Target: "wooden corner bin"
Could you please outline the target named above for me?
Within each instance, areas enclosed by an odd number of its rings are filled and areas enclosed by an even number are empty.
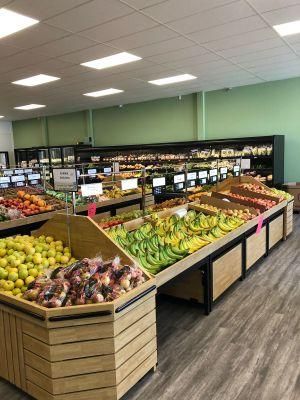
[[[113,302],[51,309],[45,308],[30,302],[0,293],[0,352],[2,359],[0,365],[0,376],[7,380],[38,400],[118,400],[149,371],[156,368],[157,361],[155,280],[145,273],[146,282]],[[70,229],[70,240],[73,253],[76,257],[94,256],[100,252],[106,258],[119,255],[124,262],[134,262],[118,246],[111,242],[105,233],[89,218],[70,216],[68,222]],[[55,231],[54,236],[66,241],[65,216],[57,215],[40,229],[36,234],[51,234]]]

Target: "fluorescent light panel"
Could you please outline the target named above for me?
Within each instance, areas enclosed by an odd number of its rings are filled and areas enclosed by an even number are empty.
[[[103,90],[87,93],[83,95],[93,97],[100,97],[115,94],[120,93],[125,91],[117,89],[111,88],[108,89]]]
[[[0,115],[0,119],[4,118],[5,117]]]
[[[30,87],[39,85],[47,83],[54,81],[61,79],[60,78],[43,74],[39,74],[34,76],[16,81],[12,82],[14,84],[26,86],[30,86]]]
[[[292,22],[275,25],[273,27],[281,37],[295,34],[300,33],[300,20],[297,20]]]
[[[14,107],[15,109],[24,110],[30,110],[46,107],[45,105],[35,104],[30,104],[22,106]]]
[[[2,38],[24,29],[36,24],[39,22],[38,20],[28,17],[6,9],[1,7],[0,12],[0,38]]]
[[[99,70],[116,66],[128,63],[135,61],[141,60],[141,57],[136,56],[132,54],[125,52],[121,52],[123,53],[114,54],[114,55],[98,59],[83,63],[81,65],[88,67],[97,69]]]
[[[189,74],[182,74],[184,75],[180,75],[168,77],[156,80],[148,81],[148,82],[152,84],[162,86],[160,85],[165,85],[182,82],[195,79],[198,78],[194,76]]]

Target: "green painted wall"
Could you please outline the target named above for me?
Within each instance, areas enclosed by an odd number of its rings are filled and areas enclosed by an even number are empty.
[[[285,134],[286,151],[285,152],[285,181],[300,181],[300,170],[298,166],[298,162],[300,147],[300,114],[299,110],[300,98],[300,78],[285,80],[235,88],[227,92],[223,90],[215,91],[206,93],[206,138],[209,139],[264,135],[275,134]]]
[[[197,138],[196,110],[194,106],[195,95],[186,95],[179,100],[178,97],[162,99],[159,100],[125,105],[121,108],[115,107],[93,110],[93,116],[95,143],[96,146],[131,144],[136,144],[192,140]]]
[[[14,142],[15,148],[23,148],[37,146],[41,146],[46,145],[43,139],[41,119],[26,119],[28,120],[13,121],[13,130]]]
[[[49,143],[50,146],[54,145],[64,145],[75,144],[83,140],[86,135],[86,111],[71,113],[67,114],[51,116],[47,118],[47,123]]]

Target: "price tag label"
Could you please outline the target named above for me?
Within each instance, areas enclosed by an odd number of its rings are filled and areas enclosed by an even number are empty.
[[[153,178],[152,185],[154,187],[159,187],[166,186],[166,178],[164,177],[160,177],[156,178]]]
[[[183,183],[185,180],[185,175],[183,174],[178,174],[180,175],[175,175],[174,178],[174,184]]]
[[[13,170],[4,170],[3,173],[5,176],[12,176],[13,174]]]
[[[15,169],[14,172],[15,174],[19,175],[24,174],[24,169]]]
[[[2,176],[4,177],[0,177],[0,184],[6,184],[11,182],[11,180],[9,176]]]
[[[88,206],[88,217],[92,217],[91,218],[95,216],[96,212],[96,204],[94,203],[90,203]]]
[[[188,180],[192,181],[197,179],[197,172],[191,172],[187,174],[187,180]]]
[[[209,172],[209,176],[212,177],[216,177],[218,173],[218,170],[216,169],[211,169]]]
[[[88,175],[92,175],[93,176],[97,174],[97,169],[88,169],[87,173],[88,171]]]
[[[84,197],[94,196],[103,194],[103,188],[102,183],[95,183],[91,184],[87,184],[81,185],[81,190],[83,198]]]
[[[121,182],[121,190],[130,190],[138,188],[138,179],[136,178],[131,178],[133,179],[129,179],[123,180]]]
[[[112,168],[110,167],[104,167],[103,172],[106,174],[110,174],[112,172]]]
[[[41,179],[41,175],[38,173],[34,174],[29,174],[27,177],[29,181],[39,180]]]
[[[75,168],[54,168],[53,170],[54,188],[56,191],[69,192],[75,192],[78,190],[77,181],[76,171]]]
[[[258,223],[256,231],[256,234],[259,234],[261,232],[264,220],[264,218],[262,214],[259,215]]]
[[[11,176],[11,181],[12,183],[21,182],[25,182],[25,176],[23,175],[15,175]]]
[[[228,170],[228,168],[226,167],[221,167],[220,170],[220,174],[227,174]]]
[[[196,181],[195,180],[191,180],[189,181],[188,182],[188,187],[195,187],[196,185]]]
[[[29,168],[31,169],[25,169],[24,172],[26,174],[32,174],[33,173],[33,169]]]
[[[239,165],[235,165],[233,168],[234,173],[235,172],[239,172],[240,170],[240,166]]]

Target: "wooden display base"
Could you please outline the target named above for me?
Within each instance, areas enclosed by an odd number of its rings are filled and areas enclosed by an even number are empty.
[[[38,400],[95,400],[118,400],[140,379],[157,364],[155,281],[145,272],[146,282],[113,302],[51,309],[44,308],[34,303],[0,293],[0,352],[2,359],[0,366],[0,376],[17,386]],[[70,239],[71,248],[75,257],[79,258],[96,256],[100,251],[105,260],[119,255],[124,263],[131,263],[135,262],[107,237],[90,218],[77,216],[67,216],[59,214],[45,224],[36,234],[54,236],[66,242]]]

